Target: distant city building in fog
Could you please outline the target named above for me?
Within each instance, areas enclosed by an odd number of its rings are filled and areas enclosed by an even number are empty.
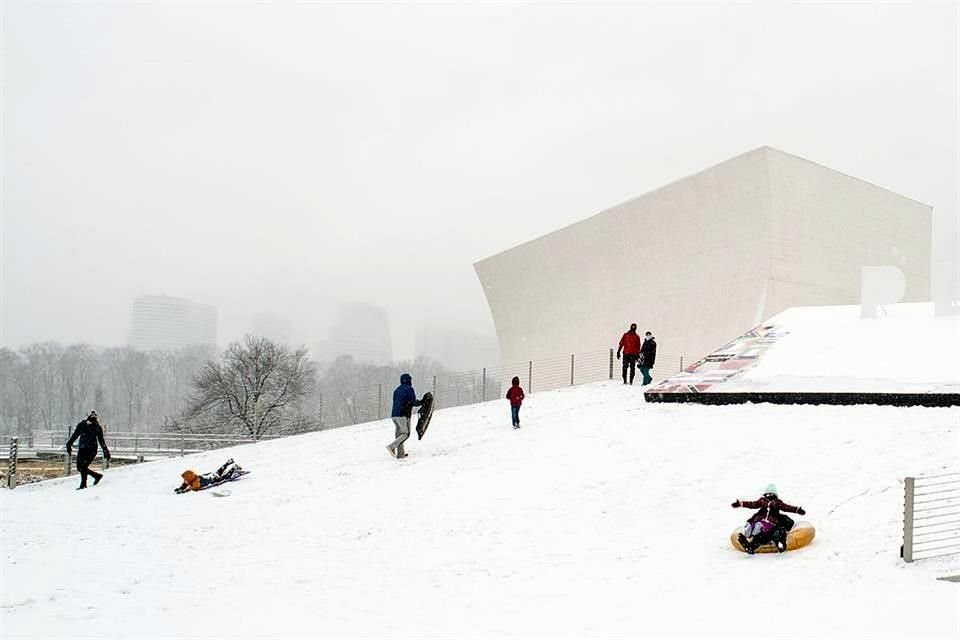
[[[392,362],[393,358],[389,324],[386,310],[369,304],[353,303],[341,306],[336,322],[330,329],[328,339],[317,344],[313,351],[313,357],[322,365],[328,364],[341,355],[350,355],[357,363],[388,364]]]
[[[287,345],[291,345],[292,334],[290,321],[288,317],[282,314],[270,312],[262,312],[254,315],[251,324],[251,333],[256,336],[264,337],[276,343]]]
[[[215,346],[217,331],[217,308],[211,305],[197,304],[187,299],[165,296],[142,296],[135,299],[133,304],[131,326],[128,342],[130,347],[140,350],[150,350],[173,351],[190,346]]]
[[[496,336],[452,329],[426,326],[417,334],[415,352],[416,357],[424,356],[438,361],[450,370],[461,371],[498,367],[500,359],[499,346]]]

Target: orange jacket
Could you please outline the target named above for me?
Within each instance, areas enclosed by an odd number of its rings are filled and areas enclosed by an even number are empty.
[[[181,489],[199,491],[201,487],[200,477],[196,473],[191,470],[187,470],[182,473],[181,476],[184,480],[183,484],[181,485]]]

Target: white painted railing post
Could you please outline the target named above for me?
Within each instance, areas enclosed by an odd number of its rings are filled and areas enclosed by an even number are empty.
[[[913,541],[914,507],[915,477],[906,477],[905,482],[904,513],[904,525],[902,555],[904,561],[908,563],[913,561]]]

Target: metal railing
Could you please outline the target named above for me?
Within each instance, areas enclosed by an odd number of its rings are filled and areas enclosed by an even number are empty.
[[[960,472],[904,478],[904,515],[902,557],[906,562],[960,553]]]
[[[414,385],[418,395],[431,390],[437,408],[456,407],[503,398],[514,376],[519,377],[526,395],[565,387],[616,379],[621,376],[621,363],[615,359],[615,349],[603,349],[511,364],[441,375],[415,376]],[[392,404],[392,394],[397,382],[391,381],[341,391],[336,398],[323,397],[322,429],[378,420],[389,416]],[[684,365],[684,357],[667,354],[658,354],[653,373],[656,379],[662,379],[681,371]],[[640,382],[641,375],[638,368],[636,374],[636,384]]]
[[[112,464],[130,464],[152,459],[173,457],[283,437],[279,435],[265,435],[258,439],[237,434],[172,432],[164,433],[108,433],[104,435],[111,453],[111,460],[100,458],[98,463],[107,468]],[[32,432],[26,436],[0,436],[0,457],[6,457],[7,464],[6,475],[0,467],[0,477],[5,476],[3,482],[11,490],[18,485],[41,480],[69,476],[75,473],[73,456],[65,450],[66,436],[60,432]]]
[[[559,388],[616,379],[621,376],[621,362],[616,361],[614,349],[603,349],[468,371],[421,376],[414,382],[418,395],[432,391],[437,408],[462,406],[504,398],[514,376],[519,377],[527,395]],[[151,458],[176,456],[254,442],[258,439],[238,434],[216,433],[191,433],[174,431],[145,433],[106,430],[105,437],[115,463],[136,462]],[[65,442],[73,431],[72,427],[59,431],[34,431],[19,434],[19,438],[0,434],[0,457],[9,450],[11,474],[8,470],[7,482],[16,485],[18,473],[26,483],[41,478],[60,477],[73,474],[72,457],[65,452]],[[385,382],[338,391],[335,398],[321,396],[315,426],[326,429],[389,418],[396,381]],[[682,370],[685,358],[659,353],[653,373],[658,380]],[[264,435],[258,440],[271,439],[291,434]],[[637,369],[636,385],[642,376]],[[19,456],[20,468],[15,467]]]

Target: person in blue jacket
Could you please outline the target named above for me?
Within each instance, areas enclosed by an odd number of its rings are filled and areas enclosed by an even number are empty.
[[[412,378],[409,373],[403,373],[400,378],[400,385],[394,390],[391,417],[395,426],[395,434],[396,438],[387,448],[390,454],[396,458],[403,458],[407,455],[404,451],[404,442],[410,437],[410,424],[413,406],[421,406],[422,400],[417,399],[415,391],[412,385]]]

